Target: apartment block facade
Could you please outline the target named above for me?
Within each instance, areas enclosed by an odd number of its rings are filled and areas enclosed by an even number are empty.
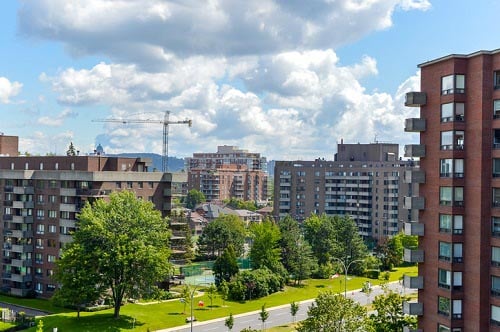
[[[274,217],[281,218],[290,215],[301,222],[312,214],[343,215],[352,216],[358,225],[360,234],[366,239],[372,238],[379,241],[387,237],[398,233],[405,221],[409,221],[417,211],[403,209],[403,196],[416,194],[418,186],[408,183],[406,176],[416,167],[414,161],[404,161],[399,159],[399,148],[397,144],[376,143],[368,144],[344,144],[343,142],[338,145],[338,150],[334,161],[319,159],[312,161],[277,161],[275,165],[274,184]]]
[[[462,331],[500,331],[500,50],[478,52],[466,55],[451,55],[421,64],[421,91],[406,93],[406,106],[420,107],[420,117],[406,120],[405,131],[420,133],[420,143],[406,146],[405,156],[420,158],[420,173],[415,178],[421,179],[419,196],[407,198],[407,205],[420,208],[418,219],[405,225],[406,233],[420,236],[418,250],[405,250],[405,260],[419,262],[419,277],[405,277],[405,285],[419,289],[418,302],[404,303],[405,312],[419,315],[417,331],[457,332]]]
[[[19,140],[17,136],[11,136],[5,135],[2,133],[0,133],[0,156],[17,156],[19,152],[18,151],[18,144]]]
[[[54,263],[65,244],[71,241],[71,234],[77,227],[76,216],[85,203],[100,198],[106,198],[112,191],[131,190],[140,198],[151,201],[163,215],[168,215],[171,208],[171,178],[169,173],[147,172],[151,161],[146,159],[135,158],[95,156],[0,157],[0,206],[1,232],[0,243],[2,250],[1,264],[2,276],[2,290],[13,295],[26,296],[34,292],[41,297],[49,298],[57,287],[52,277],[55,267]]]
[[[234,146],[219,146],[216,153],[195,153],[192,157],[186,158],[186,166],[188,173],[188,190],[195,189],[200,191],[204,194],[207,201],[215,201],[233,198],[237,198],[247,201],[254,201],[258,202],[267,200],[267,184],[268,176],[266,170],[267,165],[265,157],[261,157],[259,153],[248,152],[247,150],[241,150]]]

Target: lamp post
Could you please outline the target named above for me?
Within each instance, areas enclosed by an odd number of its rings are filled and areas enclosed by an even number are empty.
[[[354,263],[364,261],[360,259],[354,260],[350,262],[346,266],[346,263],[342,260],[338,258],[334,257],[332,258],[334,259],[341,263],[343,267],[345,272],[344,287],[344,293],[345,299],[347,296],[347,275],[349,267]]]

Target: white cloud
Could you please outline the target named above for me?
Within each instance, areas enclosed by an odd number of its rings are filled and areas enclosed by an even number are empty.
[[[40,117],[37,121],[37,123],[41,125],[59,127],[63,125],[64,124],[64,120],[68,118],[72,118],[77,117],[78,113],[70,109],[64,109],[62,112],[54,116],[46,116]]]
[[[335,48],[340,45],[355,41],[372,32],[391,27],[394,8],[400,7],[405,10],[427,10],[431,4],[426,0],[385,0],[371,1],[347,0],[339,1],[261,0],[257,1],[237,0],[188,1],[134,0],[121,1],[117,0],[23,0],[19,12],[20,32],[28,36],[61,41],[75,55],[104,54],[116,61],[138,64],[149,69],[157,69],[167,65],[172,54],[183,56],[200,55],[223,56],[262,55],[300,49]]]
[[[7,78],[3,77],[0,77],[0,103],[7,104],[11,103],[11,99],[20,93],[22,86],[22,84],[18,82],[10,82]]]
[[[47,153],[64,154],[69,146],[70,142],[74,140],[74,135],[72,131],[68,130],[62,132],[47,134],[41,131],[34,131],[31,135],[27,136],[23,136],[19,138],[19,149],[22,154],[26,152],[32,154],[36,154],[41,152],[42,150],[44,155]],[[80,150],[80,148],[75,145],[76,150]]]

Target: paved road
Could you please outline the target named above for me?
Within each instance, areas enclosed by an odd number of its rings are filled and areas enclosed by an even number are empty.
[[[294,320],[290,313],[290,305],[286,304],[278,307],[268,308],[269,317],[265,324],[265,328],[283,325],[291,323]],[[238,331],[248,327],[259,330],[262,328],[262,323],[259,319],[260,310],[234,316],[234,322],[233,331]],[[228,331],[224,324],[226,318],[221,318],[208,321],[198,322],[194,322],[192,331],[197,332],[211,332]],[[356,301],[363,305],[371,303],[375,296],[384,293],[380,286],[374,286],[372,293],[368,296],[359,290],[351,291],[347,292],[348,297],[352,298]],[[299,310],[296,316],[296,321],[307,319],[307,312],[308,308],[314,299],[304,301],[300,302],[299,306]],[[407,294],[416,292],[416,290],[407,289],[403,289],[398,282],[389,283],[389,288],[395,291],[404,292]],[[182,326],[161,330],[157,332],[173,332],[171,331],[188,332],[192,330],[190,324]]]

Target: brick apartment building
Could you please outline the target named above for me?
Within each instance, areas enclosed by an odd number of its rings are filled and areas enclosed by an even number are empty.
[[[17,136],[9,136],[5,135],[2,133],[0,133],[0,156],[17,156],[18,154],[18,142],[19,140]]]
[[[194,153],[192,157],[186,158],[186,166],[188,173],[188,189],[195,189],[201,191],[205,196],[207,201],[211,201],[228,199],[233,197],[247,201],[265,201],[267,198],[267,186],[266,157],[261,157],[259,153],[248,152],[247,150],[241,150],[234,146],[219,146],[216,153]]]
[[[76,228],[76,215],[85,202],[106,197],[113,191],[132,190],[139,197],[153,202],[163,215],[168,215],[171,208],[171,179],[169,173],[148,172],[149,160],[138,158],[93,156],[0,157],[0,207],[2,256],[0,261],[2,273],[2,290],[13,295],[25,296],[34,291],[41,297],[50,297],[57,286],[51,277],[54,271],[54,262],[59,256],[61,248],[71,240],[71,234]]]
[[[412,220],[412,211],[403,209],[403,195],[414,195],[418,188],[414,185],[407,183],[405,175],[414,168],[415,163],[411,161],[402,161],[399,157],[399,148],[397,144],[376,143],[368,144],[344,144],[343,142],[338,145],[338,151],[334,161],[319,159],[312,161],[276,161],[274,175],[274,217],[279,218],[290,215],[301,222],[312,214],[343,215],[351,215],[358,225],[360,234],[366,239],[373,238],[377,241],[397,233],[405,221]]]
[[[419,250],[405,250],[405,259],[419,263],[419,277],[405,277],[405,285],[419,289],[418,302],[404,303],[405,312],[419,315],[417,331],[457,332],[462,331],[500,331],[500,50],[478,52],[466,55],[455,54],[420,64],[421,76],[421,91],[407,93],[406,106],[420,107],[420,117],[406,120],[406,131],[420,132],[420,144],[407,145],[405,156],[420,157],[420,172],[414,177],[421,180],[419,196],[406,199],[408,207],[419,208],[419,219],[404,226],[409,234],[419,235]]]

